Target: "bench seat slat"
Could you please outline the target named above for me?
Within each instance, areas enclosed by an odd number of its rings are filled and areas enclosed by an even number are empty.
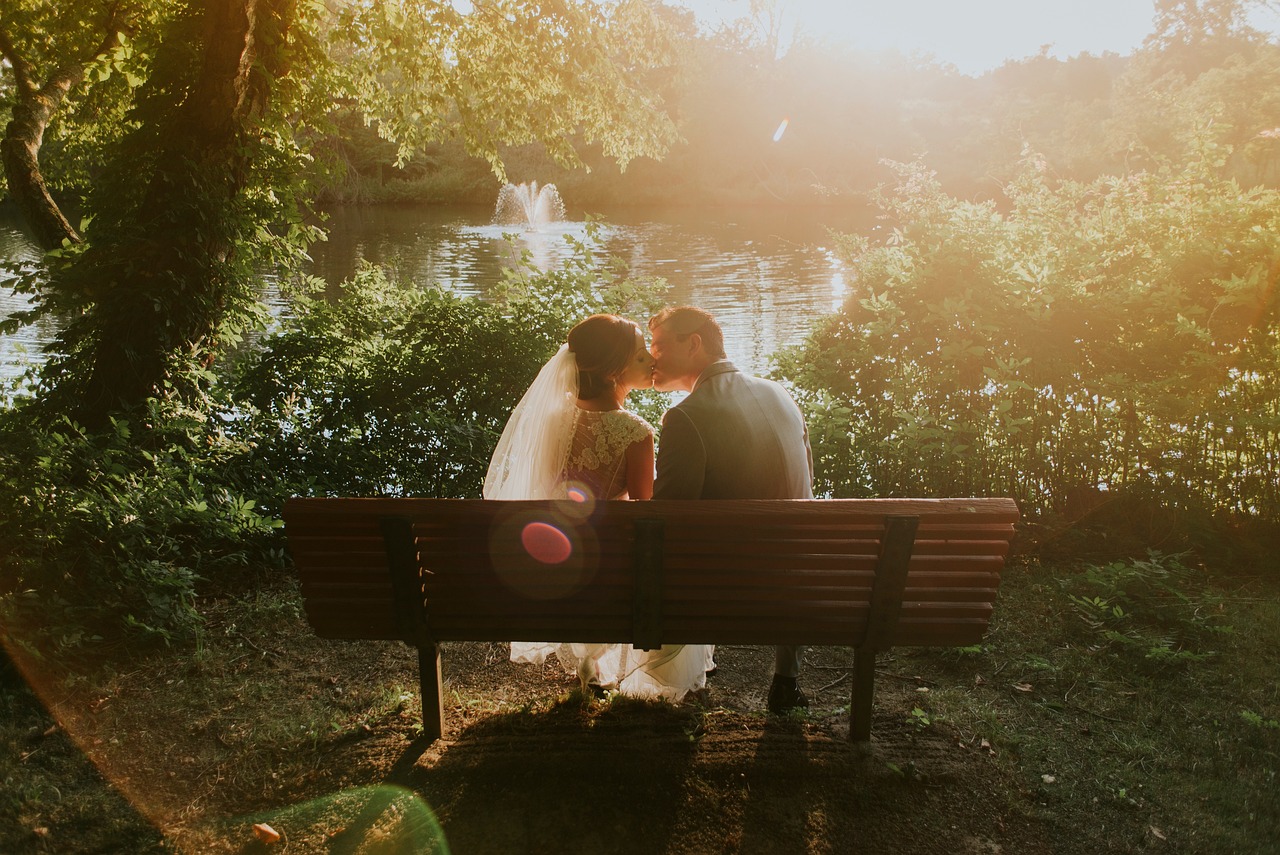
[[[827,539],[744,541],[740,538],[736,541],[691,541],[678,544],[681,554],[689,557],[702,556],[778,556],[793,555],[828,556],[846,558],[853,556],[874,558],[879,555],[880,545],[878,540],[857,540],[834,538]],[[1004,540],[927,540],[917,539],[913,547],[913,556],[1006,556],[1010,544]],[[627,555],[623,548],[606,552],[601,549],[601,554]],[[431,551],[442,553],[446,551],[437,547]],[[469,555],[475,550],[464,549]]]
[[[741,502],[705,502],[695,503],[656,501],[625,509],[617,502],[600,504],[597,509],[582,513],[564,513],[547,503],[492,503],[494,507],[468,500],[433,500],[433,504],[416,515],[412,507],[396,507],[387,514],[409,519],[415,535],[482,537],[499,526],[517,532],[525,523],[540,521],[571,529],[589,527],[597,531],[631,532],[637,519],[662,518],[680,532],[702,531],[712,539],[732,539],[733,532],[745,524],[765,538],[875,537],[882,530],[887,515],[851,512],[843,500],[807,500],[790,503],[795,510],[755,514]],[[976,532],[1003,532],[1017,522],[1003,514],[925,514],[920,520],[924,532],[954,532],[965,539]],[[310,516],[300,527],[300,534],[324,534],[334,530],[374,532],[368,521],[380,518],[373,511],[367,519],[343,516],[331,522]],[[723,506],[710,512],[704,509],[708,503]]]
[[[385,552],[371,553],[300,552],[293,552],[295,564],[302,571],[329,568],[359,568],[384,574],[388,573],[389,566]]]
[[[349,580],[321,581],[311,578],[302,583],[301,590],[305,598],[332,599],[348,599],[361,600],[378,598],[388,600],[393,599],[393,588],[390,583],[384,580],[379,580],[375,577],[367,580]]]
[[[870,608],[866,602],[809,601],[738,602],[702,602],[672,601],[664,603],[664,620],[680,620],[694,624],[701,620],[712,622],[727,618],[775,622],[793,619],[809,621],[816,628],[829,621],[864,620]],[[552,619],[574,623],[579,615],[588,622],[613,618],[625,621],[630,627],[631,613],[629,604],[599,605],[586,614],[577,602],[549,601],[537,604],[502,602],[476,605],[472,610],[463,605],[430,615],[430,624],[436,632],[447,626],[479,621],[485,622],[497,617],[516,621]],[[963,602],[959,603],[908,603],[903,606],[900,622],[938,620],[986,620],[992,612],[992,603]]]
[[[290,516],[287,512],[285,518],[291,544],[295,538],[308,538],[340,536],[363,537],[380,537],[381,534],[376,516],[319,516],[310,511],[305,517]]]
[[[780,621],[768,628],[745,626],[736,617],[728,616],[718,621],[703,617],[696,621],[675,618],[665,621],[663,637],[669,643],[712,643],[708,639],[714,638],[718,644],[764,644],[853,645],[865,630],[865,620],[825,621],[817,627],[808,618],[787,623]],[[548,620],[490,617],[465,620],[440,620],[436,626],[438,640],[503,642],[515,640],[542,640],[565,635],[565,624],[558,618]],[[953,619],[945,621],[912,620],[902,623],[894,633],[893,644],[897,646],[965,645],[981,642],[988,622],[980,618],[962,622]],[[387,630],[388,623],[373,616],[362,619],[349,613],[320,613],[313,617],[309,610],[308,616],[319,637],[334,639],[400,640],[400,634]],[[571,629],[574,639],[581,642],[614,642],[628,634],[630,626],[622,616],[616,619],[583,616]]]
[[[721,620],[702,619],[696,622],[673,619],[664,622],[663,640],[670,644],[714,643],[723,644],[793,644],[851,646],[860,641],[865,629],[865,620],[824,621],[819,627],[807,619],[780,620],[770,627],[752,627],[729,615]],[[437,627],[442,640],[503,642],[516,640],[543,641],[563,633],[563,626],[559,621],[541,622],[532,617],[523,620],[510,618],[442,623]],[[986,620],[972,619],[967,621],[918,621],[909,623],[897,629],[892,640],[895,646],[967,645],[980,642],[986,630]],[[580,642],[615,642],[630,629],[629,625],[598,618],[584,619],[574,625],[574,639]]]
[[[692,621],[702,614],[712,617],[728,615],[755,616],[762,620],[804,615],[820,621],[827,616],[840,617],[868,613],[869,604],[865,602],[803,600],[799,601],[775,601],[768,603],[668,601],[664,603],[664,617],[682,616]],[[904,603],[900,620],[908,618],[965,618],[972,617],[983,618],[990,615],[993,604],[980,602],[961,602],[957,603]]]
[[[782,527],[764,526],[758,531],[752,530],[753,541],[757,538],[764,542],[779,542],[813,540],[856,540],[874,536],[883,530],[883,521],[879,521],[876,525],[851,529],[840,527],[804,527],[798,526]],[[695,521],[681,518],[674,524],[668,523],[667,536],[674,542],[686,542],[713,544],[741,544],[743,525],[751,525],[750,521],[729,521],[699,524]],[[988,525],[930,525],[923,528],[921,535],[930,539],[973,540],[997,537],[1013,527],[1005,523],[993,523]]]
[[[381,584],[391,588],[386,569],[379,571],[362,566],[346,565],[329,567],[303,566],[295,561],[304,587],[309,584]]]
[[[808,600],[816,597],[842,601],[870,602],[870,588],[834,587],[815,587],[797,588],[783,586],[771,588],[755,588],[735,593],[735,599],[746,601],[778,599]],[[907,587],[904,598],[904,602],[995,602],[996,588],[917,588]],[[668,588],[664,595],[664,602],[674,601],[705,602],[721,598],[715,589],[683,587],[676,589]]]
[[[583,604],[613,601],[631,603],[631,587],[591,585],[567,591],[556,586],[523,588],[519,590],[472,586],[427,586],[426,597],[428,609],[450,609],[473,602],[479,609],[496,602],[531,603],[557,599]],[[870,588],[849,586],[808,586],[775,585],[743,587],[736,592],[733,599],[746,602],[780,600],[809,600],[818,598],[850,602],[870,602]],[[904,602],[994,602],[997,592],[996,587],[913,587],[908,585],[904,593]],[[667,586],[662,601],[712,602],[724,598],[721,590],[714,586]],[[369,596],[385,592],[389,597],[391,589],[357,585],[313,583],[303,591],[309,596],[331,594],[336,598],[347,591],[366,592]]]
[[[334,547],[350,549],[350,545],[355,546],[364,545],[367,551],[379,551],[384,541],[378,533],[350,533],[339,530],[330,530],[312,535],[289,535],[290,551],[319,552],[331,551]]]
[[[679,544],[681,554],[688,556],[719,555],[729,556],[778,555],[790,555],[865,556],[874,558],[880,552],[879,540],[845,539],[840,538],[744,541],[740,536],[737,541],[688,541]],[[1002,540],[917,539],[913,546],[913,556],[958,556],[965,555],[988,556],[1005,556],[1008,550],[1008,541]]]
[[[807,596],[806,592],[843,589],[864,592],[870,589],[873,578],[868,574],[837,572],[794,571],[784,575],[763,573],[687,573],[670,579],[666,586],[668,592],[681,592],[685,595],[715,597],[727,584],[736,587],[735,596],[756,596],[753,591],[790,592],[798,596]],[[518,583],[509,584],[500,577],[486,574],[458,575],[443,574],[426,577],[426,589],[432,597],[481,597],[516,596],[535,591],[571,591],[583,585],[566,585],[554,579],[543,580],[533,576],[519,578]],[[1000,577],[993,573],[941,573],[921,571],[907,574],[906,587],[918,599],[961,591],[996,591]],[[309,571],[303,585],[343,585],[390,591],[390,584],[376,575],[357,571],[327,569]],[[583,576],[581,582],[599,590],[612,590],[630,597],[631,581],[628,577],[599,574]]]
[[[699,525],[686,519],[668,521],[666,536],[673,542],[687,543],[689,547],[711,550],[741,547],[743,527],[751,527],[752,542],[764,545],[832,542],[844,544],[875,544],[883,530],[883,519],[869,525],[856,527],[755,526],[747,519],[713,525]],[[548,515],[521,520],[505,527],[501,521],[464,525],[414,525],[415,538],[423,542],[461,543],[482,546],[497,538],[517,542],[526,522],[539,522],[551,525],[568,535],[589,533],[602,542],[623,543],[628,542],[633,521],[624,522],[592,520],[588,523]],[[984,524],[923,525],[918,536],[918,542],[939,541],[961,542],[979,540],[1000,541],[1013,531],[1009,523]],[[314,537],[339,536],[369,536],[372,532],[349,535],[345,532],[325,531],[317,533]]]
[[[702,560],[687,556],[674,557],[664,560],[664,572],[685,572],[693,574],[701,572],[747,573],[758,568],[776,572],[779,563],[785,562],[797,569],[861,570],[873,574],[877,559],[871,556],[852,558],[824,555],[791,555],[781,559],[776,556],[764,556],[723,558],[719,556],[709,557]],[[949,556],[927,555],[910,558],[909,567],[914,570],[940,572],[972,572],[977,571],[998,572],[1003,566],[1003,559],[998,556]]]
[[[730,616],[717,621],[707,620],[696,622],[666,621],[662,639],[669,644],[708,643],[707,638],[716,638],[719,644],[751,643],[766,644],[782,643],[809,644],[851,644],[859,640],[865,629],[865,621],[829,621],[816,628],[807,619],[797,619],[790,622],[780,621],[769,629],[744,625],[737,618]],[[565,633],[561,620],[540,620],[536,615],[522,618],[481,619],[441,622],[436,629],[446,641],[483,641],[556,640]],[[619,638],[628,638],[631,624],[600,617],[583,619],[574,622],[573,637],[578,642],[617,642]],[[775,643],[771,631],[792,640]]]
[[[668,538],[667,543],[688,559],[717,558],[724,560],[795,555],[873,561],[879,552],[879,542],[841,539],[742,542],[741,538],[735,542],[713,542],[702,540],[683,542]],[[479,542],[469,539],[418,539],[417,549],[435,561],[473,563],[478,560],[499,560],[505,557],[524,557],[528,552],[516,537],[493,542]],[[1008,551],[1008,542],[999,540],[934,540],[916,540],[912,555],[920,557],[1004,557]],[[378,551],[380,541],[336,541],[332,549],[314,541],[302,540],[295,548],[307,553],[322,554],[327,551],[362,552]],[[589,542],[584,546],[590,554],[603,562],[630,561],[633,544],[628,541],[608,541],[603,545]],[[579,550],[583,545],[574,544]]]

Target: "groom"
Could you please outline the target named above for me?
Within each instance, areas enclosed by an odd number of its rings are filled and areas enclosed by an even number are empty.
[[[654,388],[660,391],[685,391],[691,394],[663,415],[653,499],[812,499],[812,458],[805,424],[799,408],[779,384],[741,372],[725,356],[722,330],[713,317],[702,309],[686,306],[664,309],[650,320],[651,353],[654,358]],[[803,647],[775,647],[775,671],[768,698],[769,710],[777,715],[809,704],[797,684]]]

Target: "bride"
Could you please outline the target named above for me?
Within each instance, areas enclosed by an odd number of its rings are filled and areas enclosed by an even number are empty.
[[[595,314],[578,323],[553,358],[544,366],[511,415],[493,455],[484,486],[485,499],[535,499],[568,498],[570,489],[586,491],[592,499],[651,499],[654,479],[654,429],[641,417],[622,408],[630,391],[653,386],[653,363],[640,326],[617,315]],[[551,654],[571,673],[577,673],[585,689],[602,695],[607,686],[631,696],[677,700],[705,685],[705,672],[711,668],[711,647],[702,645],[668,645],[646,653],[624,644],[512,642],[511,661],[539,665]]]

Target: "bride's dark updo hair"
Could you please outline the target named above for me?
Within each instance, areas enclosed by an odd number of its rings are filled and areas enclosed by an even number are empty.
[[[623,372],[635,351],[639,326],[630,320],[611,314],[597,314],[580,321],[570,332],[567,341],[569,350],[576,356],[579,380],[579,397],[584,400],[594,399],[613,389],[617,377]]]

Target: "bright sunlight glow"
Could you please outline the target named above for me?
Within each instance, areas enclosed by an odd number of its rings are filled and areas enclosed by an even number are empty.
[[[965,0],[776,0],[781,52],[797,37],[870,52],[896,51],[905,55],[931,56],[941,63],[953,64],[963,73],[976,75],[1000,66],[1005,60],[1030,58],[1042,52],[1063,59],[1085,52],[1099,55],[1107,51],[1126,55],[1138,48],[1153,28],[1154,0]],[[751,16],[749,0],[674,0],[694,11],[705,28],[714,29],[725,22]],[[1260,8],[1251,21],[1255,27],[1273,33],[1280,30],[1280,12]]]

